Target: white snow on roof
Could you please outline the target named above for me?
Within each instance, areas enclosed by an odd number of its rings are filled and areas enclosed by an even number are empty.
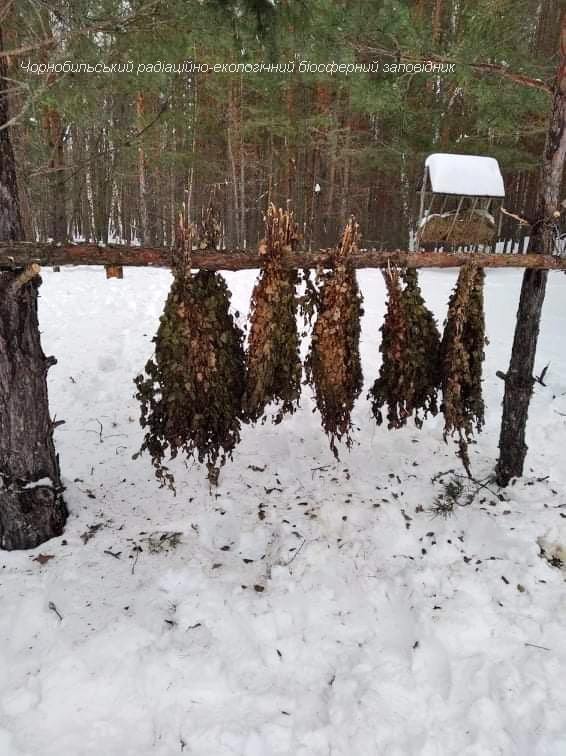
[[[425,166],[429,173],[432,191],[439,193],[478,196],[504,197],[505,193],[503,180],[497,160],[491,157],[467,155],[437,153],[426,157]]]

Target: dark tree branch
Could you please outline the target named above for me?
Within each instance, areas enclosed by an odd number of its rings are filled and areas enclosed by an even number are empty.
[[[533,88],[546,93],[552,96],[553,87],[541,79],[513,71],[504,65],[485,62],[474,62],[464,61],[449,57],[435,54],[429,54],[425,56],[419,56],[399,48],[393,49],[389,48],[355,44],[356,49],[361,52],[393,59],[399,62],[425,64],[429,62],[450,65],[463,66],[481,75],[494,75],[524,87]]]

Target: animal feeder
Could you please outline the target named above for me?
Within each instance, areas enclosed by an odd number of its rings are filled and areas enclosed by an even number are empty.
[[[501,222],[501,208],[505,194],[503,179],[497,160],[492,157],[437,153],[427,157],[422,185],[420,191],[420,206],[419,221],[416,236],[417,248],[434,249],[439,247],[451,249],[469,248],[489,251],[500,232]]]

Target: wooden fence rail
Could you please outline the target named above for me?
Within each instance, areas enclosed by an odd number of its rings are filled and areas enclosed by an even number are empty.
[[[25,242],[0,242],[0,269],[22,268],[33,262],[46,266],[100,265],[104,266],[171,267],[172,249],[117,245],[101,246],[91,243],[57,245],[45,243]],[[534,268],[554,270],[566,270],[566,257],[558,257],[535,254],[494,254],[472,253],[420,252],[361,250],[350,257],[355,268],[385,268],[388,264],[416,268],[448,268],[461,266],[472,258],[477,265],[486,268]],[[194,268],[232,271],[262,267],[266,258],[259,255],[256,250],[247,251],[237,250],[227,251],[199,250],[193,252],[192,263]],[[302,251],[291,252],[283,256],[283,265],[288,268],[299,268],[334,267],[334,251],[329,249],[314,252]]]

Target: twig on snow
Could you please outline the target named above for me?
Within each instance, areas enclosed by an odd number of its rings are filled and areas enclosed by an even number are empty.
[[[58,617],[60,621],[63,621],[63,617],[56,606],[54,602],[50,601],[48,604],[49,609],[53,611]]]

